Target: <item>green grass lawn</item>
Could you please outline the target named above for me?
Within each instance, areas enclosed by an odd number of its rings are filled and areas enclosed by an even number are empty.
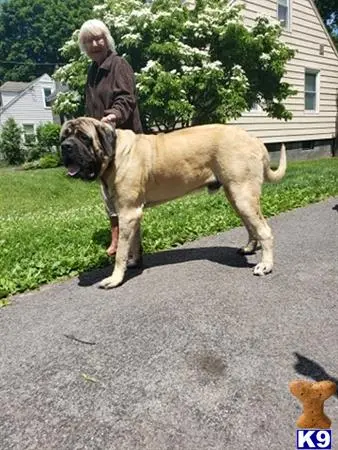
[[[0,176],[0,298],[19,292],[35,288],[43,284],[93,268],[108,264],[109,260],[105,253],[105,249],[109,242],[109,226],[102,201],[98,183],[87,183],[66,177],[64,168],[30,171],[23,171],[1,168]],[[145,210],[143,225],[143,243],[145,252],[153,252],[175,246],[202,236],[211,235],[240,225],[240,221],[224,198],[222,192],[212,196],[203,192],[151,209]],[[265,184],[262,199],[263,212],[267,217],[333,196],[338,195],[338,158],[289,163],[286,178],[279,185]]]

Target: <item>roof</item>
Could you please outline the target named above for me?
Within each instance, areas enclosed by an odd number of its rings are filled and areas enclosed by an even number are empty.
[[[51,79],[48,74],[45,74],[29,83],[17,82],[9,82],[3,83],[5,84],[0,87],[0,92],[3,91],[3,87],[9,83],[10,85],[17,84],[26,85],[19,91],[18,91],[17,95],[12,99],[4,106],[0,107],[0,115],[6,110],[10,107],[20,98],[24,95],[26,91],[27,91],[34,85],[42,79],[42,78],[47,77]],[[8,89],[5,90],[8,91]]]
[[[313,8],[315,13],[317,16],[328,39],[334,52],[338,58],[338,49],[337,49],[333,40],[324,23],[323,18],[322,18],[316,5],[314,0],[309,0]]]
[[[29,82],[20,82],[8,81],[1,85],[0,88],[0,92],[15,92],[19,93],[21,92],[28,87],[31,83]]]

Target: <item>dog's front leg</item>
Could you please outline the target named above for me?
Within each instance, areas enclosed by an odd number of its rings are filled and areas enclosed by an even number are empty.
[[[132,241],[140,225],[142,214],[142,208],[136,208],[131,210],[120,210],[119,215],[119,235],[118,246],[115,259],[115,263],[113,272],[111,276],[101,281],[99,286],[106,289],[114,288],[120,285],[123,281],[127,266],[127,261]]]

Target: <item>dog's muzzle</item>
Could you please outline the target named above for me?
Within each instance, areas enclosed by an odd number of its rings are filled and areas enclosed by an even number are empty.
[[[67,140],[61,143],[61,154],[64,166],[68,169],[68,175],[73,177],[77,176],[80,172],[81,168],[79,164],[76,161],[73,155],[74,151],[75,143],[69,140]]]

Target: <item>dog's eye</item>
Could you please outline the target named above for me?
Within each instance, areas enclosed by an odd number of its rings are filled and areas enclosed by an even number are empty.
[[[79,136],[82,141],[86,144],[90,144],[92,143],[92,139],[91,136],[88,135],[84,133],[80,132],[79,131]]]
[[[60,142],[62,142],[69,137],[70,133],[68,130],[67,131],[66,129],[60,137]]]

